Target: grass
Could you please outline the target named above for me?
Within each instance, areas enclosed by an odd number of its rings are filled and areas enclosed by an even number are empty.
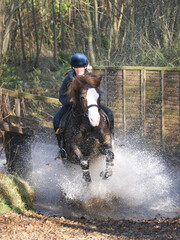
[[[34,191],[29,184],[17,176],[12,175],[0,172],[0,213],[3,213],[9,211],[14,211],[18,213],[22,213],[27,210],[34,210],[33,207],[33,202],[35,194]]]

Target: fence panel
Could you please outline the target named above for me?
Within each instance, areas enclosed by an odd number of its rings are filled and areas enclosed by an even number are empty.
[[[107,67],[93,67],[94,73],[103,75],[104,82],[103,85],[103,93],[105,93],[103,97],[103,102],[109,106],[114,113],[115,119],[115,126],[119,128],[124,134],[135,134],[157,147],[161,147],[165,150],[171,150],[180,153],[180,69],[176,68],[140,67],[121,67],[117,68]]]

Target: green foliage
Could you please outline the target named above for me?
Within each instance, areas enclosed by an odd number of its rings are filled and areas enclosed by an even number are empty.
[[[62,8],[63,12],[67,12],[72,5],[72,3],[67,0],[64,0],[62,6]]]
[[[69,64],[70,65],[71,54],[67,53],[69,52],[64,51],[60,51],[58,55],[58,62],[59,64],[65,66],[66,68]]]
[[[7,64],[3,64],[2,66],[1,64],[1,68],[2,74],[0,80],[0,86],[5,88],[12,89],[20,89],[18,88],[24,89],[24,84],[20,77],[18,76],[17,72],[19,71],[19,67],[15,66],[12,66]]]
[[[167,65],[169,65],[173,67],[176,66],[180,66],[180,44],[176,43],[177,44],[172,45],[167,48],[162,49],[162,50],[164,54],[164,58],[166,59],[167,63]]]
[[[110,45],[110,41],[106,34],[103,32],[101,34],[101,43],[103,48],[107,50],[109,49]]]
[[[145,66],[149,66],[170,67],[176,67],[180,66],[180,47],[178,44],[169,46],[169,47],[160,48],[157,46],[153,46],[147,39],[143,41],[142,42],[137,40],[133,42],[133,47],[131,46],[130,45],[129,50],[125,49],[122,53],[122,62],[124,62],[124,65]],[[126,56],[128,56],[127,60]]]

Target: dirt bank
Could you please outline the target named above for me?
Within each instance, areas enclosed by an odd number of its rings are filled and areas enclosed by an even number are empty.
[[[104,220],[92,219],[78,218],[50,217],[43,215],[35,214],[31,212],[27,212],[26,214],[22,215],[12,212],[4,214],[0,214],[0,239],[5,240],[13,239],[20,240],[47,240],[74,239],[78,240],[89,239],[147,239],[174,239],[172,240],[180,239],[180,218],[169,219],[161,220],[156,219],[150,220],[114,220],[110,219]]]

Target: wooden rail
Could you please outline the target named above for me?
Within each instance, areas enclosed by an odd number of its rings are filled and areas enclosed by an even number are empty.
[[[118,67],[106,66],[95,66],[94,65],[93,70],[143,70],[158,71],[180,71],[180,70],[179,66],[178,68],[174,67],[159,67],[143,66],[122,66]]]
[[[9,89],[0,88],[2,90],[2,94],[4,94],[8,93],[8,95],[17,99],[24,98],[34,100],[36,100],[49,103],[53,103],[59,105],[61,105],[59,101],[59,99],[55,98],[41,96],[28,93],[22,93],[17,91],[7,90]]]
[[[21,113],[21,106],[20,99],[23,98],[33,100],[41,101],[47,103],[55,104],[60,105],[59,99],[48,97],[41,96],[28,93],[23,93],[2,88],[0,88],[1,97],[2,99],[2,95],[8,94],[8,96],[15,98],[15,114],[17,115],[12,115],[6,116],[5,121],[0,117],[0,129],[4,131],[11,132],[13,132],[21,134],[32,135],[33,133],[32,128],[31,130],[28,126],[27,128],[26,125],[34,125],[49,128],[53,128],[52,122],[38,121],[22,117],[21,116],[20,111]],[[19,125],[21,124],[22,126]]]

